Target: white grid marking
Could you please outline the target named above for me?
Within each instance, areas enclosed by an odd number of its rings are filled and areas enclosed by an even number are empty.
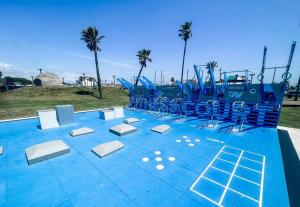
[[[204,198],[216,205],[222,207],[224,206],[222,204],[228,190],[229,190],[239,195],[255,202],[259,204],[259,207],[262,207],[263,190],[265,166],[265,156],[253,152],[247,151],[240,149],[237,148],[224,146],[216,155],[213,159],[208,165],[205,169],[195,181],[190,188],[191,191]],[[195,187],[201,179],[204,179],[215,184],[224,188],[223,192],[218,202],[214,200],[194,189]],[[251,183],[260,187],[259,200],[256,199],[250,196],[231,188],[230,185],[233,178],[234,177],[247,181],[249,183]],[[212,178],[209,178],[205,176],[205,174],[209,168],[211,168],[219,171],[228,175],[230,175],[230,177],[226,185],[224,185],[216,181]],[[259,174],[261,174],[261,179],[260,184],[243,177],[234,174],[239,166],[240,167],[250,170]],[[231,173],[214,166],[213,167],[213,163],[217,160],[221,160],[220,161],[229,163],[235,166]],[[244,166],[239,164],[242,159],[244,159],[257,163],[262,164],[262,170],[261,172],[252,168]],[[234,163],[225,159],[219,158],[219,154],[223,153],[231,155],[238,157],[238,160]],[[243,157],[244,152],[256,155],[257,156],[262,157],[262,162],[248,158]],[[225,149],[231,149],[229,148],[239,151],[239,155],[233,154],[229,152],[225,151]]]

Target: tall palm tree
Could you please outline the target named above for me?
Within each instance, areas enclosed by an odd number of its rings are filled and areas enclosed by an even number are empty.
[[[89,27],[87,28],[81,32],[82,37],[80,38],[87,44],[87,48],[91,51],[94,52],[95,63],[96,67],[97,80],[100,98],[101,100],[102,96],[101,79],[100,77],[98,61],[98,56],[97,52],[99,51],[100,52],[101,50],[99,46],[100,42],[100,40],[104,38],[105,36],[99,34],[97,29],[94,27]]]
[[[136,56],[138,57],[139,63],[141,66],[140,70],[137,77],[135,84],[135,86],[137,86],[139,78],[142,72],[143,68],[147,66],[147,61],[150,62],[152,62],[152,60],[149,56],[151,52],[151,50],[149,49],[141,49],[143,50],[139,50]]]
[[[181,37],[184,41],[184,49],[182,65],[181,78],[181,83],[183,83],[183,77],[184,69],[185,57],[186,51],[187,41],[192,35],[191,28],[192,22],[185,22],[184,24],[180,26],[179,33],[179,37]]]

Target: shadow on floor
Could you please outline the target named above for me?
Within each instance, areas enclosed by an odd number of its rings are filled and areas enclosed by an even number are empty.
[[[78,91],[74,93],[78,95],[83,95],[95,97],[95,98],[99,99],[101,98],[94,93],[95,92],[80,90],[82,91]]]
[[[76,94],[79,95],[94,95],[94,92],[81,90],[79,91],[77,91]]]
[[[280,144],[282,155],[284,166],[286,181],[287,185],[290,204],[291,207],[299,207],[300,205],[300,198],[299,200],[300,192],[300,162],[296,151],[294,147],[290,137],[288,131],[278,129],[278,132]]]

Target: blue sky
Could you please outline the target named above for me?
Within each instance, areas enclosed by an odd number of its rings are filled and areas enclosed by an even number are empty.
[[[165,80],[169,80],[173,76],[179,80],[180,75],[183,47],[183,42],[178,36],[179,26],[186,21],[193,21],[192,29],[193,35],[188,44],[186,60],[186,68],[192,69],[194,64],[204,64],[215,59],[223,70],[244,69],[253,69],[257,74],[261,67],[263,46],[268,45],[267,66],[286,65],[292,40],[299,41],[295,53],[291,71],[293,75],[292,82],[296,82],[300,73],[300,0],[278,1],[263,1],[259,0],[245,1],[211,1],[189,0],[183,1],[169,0],[161,1],[157,0],[149,1],[121,1],[57,0],[28,0],[20,1],[12,0],[6,1],[0,0],[0,69],[7,75],[19,75],[24,76],[37,75],[37,68],[44,68],[49,72],[54,72],[70,81],[74,80],[83,72],[89,75],[95,76],[95,68],[92,54],[87,50],[85,45],[80,39],[80,31],[88,26],[96,26],[105,37],[101,43],[101,62],[100,69],[103,80],[111,80],[113,75],[130,79],[138,73],[139,67],[135,54],[139,49],[148,48],[152,50],[151,56],[153,60],[147,67],[143,74],[153,79],[155,69],[159,74],[161,69],[165,75]],[[267,78],[272,77],[269,73]]]

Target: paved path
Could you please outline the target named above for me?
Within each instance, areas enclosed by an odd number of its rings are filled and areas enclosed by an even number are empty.
[[[288,131],[290,137],[296,151],[298,155],[299,160],[300,158],[300,129],[294,128],[285,127],[281,126],[276,127],[279,129]]]

